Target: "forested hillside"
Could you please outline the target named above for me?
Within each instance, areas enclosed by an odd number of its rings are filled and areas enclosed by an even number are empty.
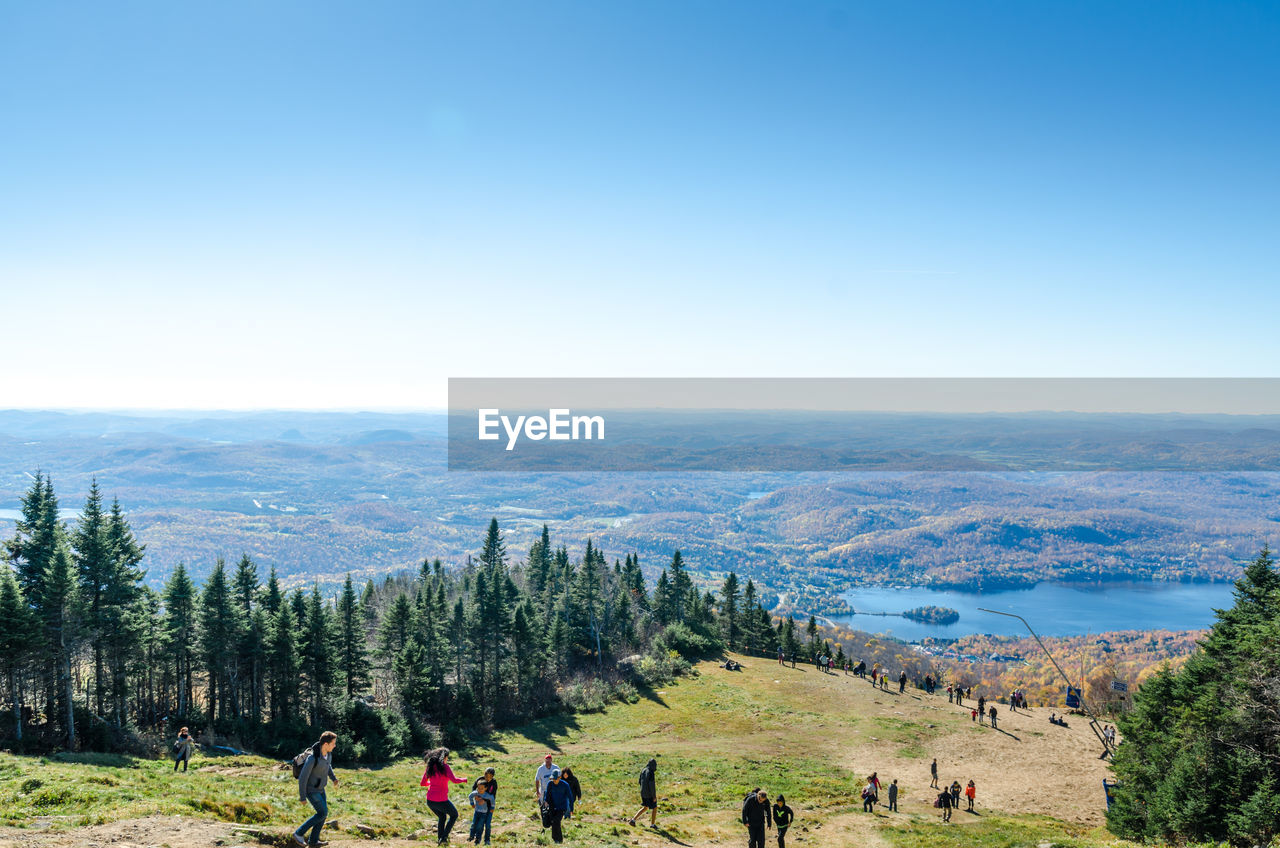
[[[609,550],[636,552],[650,582],[677,547],[685,553],[699,586],[714,589],[728,570],[754,580],[767,606],[784,593],[796,610],[835,613],[840,589],[856,583],[921,584],[991,589],[1051,580],[1085,581],[1234,579],[1255,543],[1280,527],[1280,475],[1272,473],[1010,473],[474,474],[448,473],[438,417],[286,414],[188,419],[0,413],[0,463],[0,535],[10,535],[32,472],[39,468],[77,498],[65,502],[74,516],[95,474],[106,492],[128,505],[129,522],[148,543],[148,584],[157,589],[181,561],[196,580],[207,577],[218,557],[248,556],[276,568],[282,586],[291,589],[316,583],[335,591],[349,572],[359,582],[418,566],[423,559],[464,559],[495,515],[513,547],[526,551],[547,524],[563,545],[580,551],[588,538]]]

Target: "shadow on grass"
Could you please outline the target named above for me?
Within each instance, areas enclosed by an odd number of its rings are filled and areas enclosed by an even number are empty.
[[[51,756],[52,760],[63,763],[71,763],[107,767],[124,768],[133,767],[138,762],[138,758],[124,754],[114,753],[88,752],[60,752]]]
[[[657,690],[647,684],[641,683],[636,686],[636,690],[639,696],[647,700],[649,700],[665,708],[670,709],[669,705],[664,701]]]
[[[538,744],[553,752],[558,752],[562,750],[556,739],[565,737],[581,729],[575,714],[560,714],[547,716],[521,726],[512,729],[511,732]],[[480,742],[478,746],[506,754],[506,749],[492,739]]]
[[[997,727],[992,729],[1009,737],[1015,741],[1021,741],[1020,737],[1007,731],[1002,728]]]

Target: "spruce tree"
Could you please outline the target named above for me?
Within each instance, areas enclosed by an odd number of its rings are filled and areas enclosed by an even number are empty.
[[[338,640],[338,655],[339,667],[345,684],[347,697],[351,698],[368,687],[369,670],[365,640],[364,622],[351,578],[348,572],[337,608]]]
[[[720,630],[727,647],[731,650],[739,648],[741,632],[740,603],[740,595],[738,579],[736,573],[730,572],[725,578],[722,584],[719,602],[719,608]]]
[[[15,738],[20,742],[23,737],[23,707],[20,674],[31,650],[35,644],[35,619],[9,566],[0,563],[0,666],[9,689],[10,703],[13,709]]]

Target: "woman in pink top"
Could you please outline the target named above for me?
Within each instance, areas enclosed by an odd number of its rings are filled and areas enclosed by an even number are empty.
[[[466,784],[467,778],[455,776],[447,762],[450,753],[449,749],[441,747],[430,751],[426,756],[426,769],[420,785],[427,787],[427,805],[438,818],[437,834],[439,845],[447,844],[449,834],[458,816],[458,810],[448,799],[449,783]]]

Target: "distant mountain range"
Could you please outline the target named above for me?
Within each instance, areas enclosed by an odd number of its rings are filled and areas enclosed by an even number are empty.
[[[14,511],[37,468],[51,476],[64,508],[78,509],[93,475],[108,496],[118,496],[148,550],[146,564],[157,583],[180,560],[202,576],[220,555],[233,559],[245,552],[296,584],[385,575],[436,557],[455,564],[477,549],[490,516],[501,520],[512,555],[519,559],[545,522],[556,540],[577,552],[589,536],[612,557],[636,550],[645,568],[656,572],[679,547],[692,567],[710,581],[731,568],[806,609],[826,609],[837,591],[855,582],[919,583],[995,587],[1055,580],[1234,579],[1242,561],[1280,534],[1280,472],[1047,473],[931,472],[869,473],[467,473],[446,471],[445,415],[361,413],[124,414],[0,411],[0,536],[12,533]],[[1261,446],[1274,444],[1267,432],[1248,437]]]

